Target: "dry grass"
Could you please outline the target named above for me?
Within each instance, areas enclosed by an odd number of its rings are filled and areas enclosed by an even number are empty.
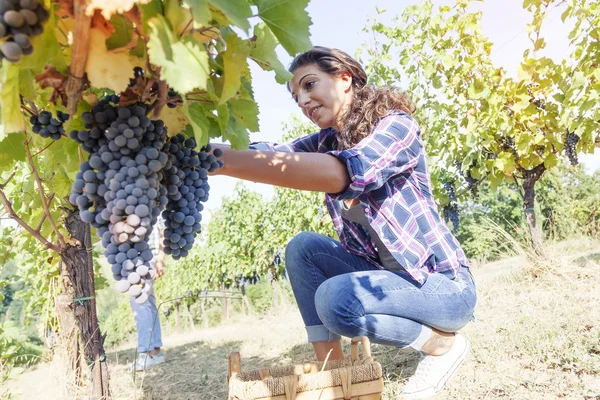
[[[580,240],[550,246],[551,262],[527,261],[525,251],[519,256],[473,268],[479,295],[475,321],[462,330],[472,343],[472,353],[439,399],[600,399],[600,249],[600,243]],[[151,399],[172,400],[195,399],[227,399],[225,383],[228,353],[235,349],[242,353],[242,370],[293,363],[314,359],[311,347],[305,343],[305,335],[301,320],[296,309],[289,307],[279,313],[258,318],[244,318],[230,324],[164,338],[167,362],[145,373],[131,374],[125,366],[134,356],[134,348],[124,348],[109,354],[112,389],[116,399]],[[384,400],[395,399],[399,389],[416,367],[416,353],[373,344],[374,358],[384,366],[385,389]],[[23,375],[21,388],[31,387],[36,371]],[[24,392],[24,399],[52,397],[33,397]]]

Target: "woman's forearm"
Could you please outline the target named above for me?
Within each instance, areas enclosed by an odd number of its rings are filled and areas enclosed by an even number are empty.
[[[237,151],[222,145],[215,145],[223,151],[222,159],[225,165],[215,173],[262,183],[303,190],[331,193],[338,193],[346,190],[350,183],[350,179],[345,165],[333,156],[320,153],[293,153],[251,150]]]

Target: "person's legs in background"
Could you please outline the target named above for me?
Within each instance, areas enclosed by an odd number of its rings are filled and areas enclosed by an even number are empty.
[[[165,361],[164,356],[161,351],[162,343],[160,321],[156,304],[156,299],[154,294],[153,281],[149,280],[145,283],[150,286],[148,289],[148,300],[141,304],[136,303],[134,297],[130,297],[130,302],[136,324],[138,340],[138,356],[134,364],[134,368],[138,371],[148,369],[155,365]]]

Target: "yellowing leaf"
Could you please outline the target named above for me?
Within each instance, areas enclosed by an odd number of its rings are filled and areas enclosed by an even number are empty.
[[[160,118],[165,124],[169,132],[169,136],[173,136],[182,131],[189,122],[189,121],[184,112],[182,107],[170,108],[166,107],[161,111]]]
[[[94,15],[93,14],[96,9],[101,10],[101,14],[106,20],[110,20],[112,15],[126,12],[132,9],[135,4],[147,4],[151,0],[90,0],[85,11],[88,16]]]
[[[5,59],[2,63],[2,88],[0,94],[0,100],[2,124],[0,127],[0,142],[4,139],[7,133],[23,132],[25,128],[23,115],[20,107],[19,78],[20,69],[18,65],[10,63]]]
[[[107,88],[119,93],[126,89],[132,76],[135,64],[126,52],[109,52],[106,47],[105,36],[98,30],[92,29],[90,35],[90,41],[86,72],[92,86],[99,88]]]
[[[227,37],[227,48],[223,56],[224,68],[224,83],[219,104],[224,104],[228,100],[234,96],[239,88],[241,83],[241,76],[242,72],[247,66],[247,58],[250,52],[250,48],[247,41],[241,40],[238,36],[232,33]]]

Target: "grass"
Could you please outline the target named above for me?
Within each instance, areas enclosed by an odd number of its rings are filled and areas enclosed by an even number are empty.
[[[476,320],[461,331],[472,343],[472,351],[439,399],[600,399],[600,243],[589,240],[575,240],[548,246],[551,262],[528,261],[524,254],[492,263],[477,266],[472,269],[478,289]],[[227,357],[230,351],[237,350],[241,353],[243,370],[314,360],[312,349],[305,341],[305,332],[296,308],[289,306],[260,318],[240,317],[230,323],[211,328],[170,335],[164,338],[167,362],[145,373],[131,374],[126,366],[134,357],[133,344],[116,349],[109,354],[112,390],[116,399],[152,399],[171,400],[194,399],[226,399]],[[414,352],[373,344],[373,357],[383,365],[385,388],[383,399],[395,399],[404,382],[414,371],[418,357]],[[51,372],[51,367],[42,366],[39,370],[25,373],[18,382],[25,399],[43,398],[51,400],[52,387],[40,388],[39,374]],[[27,388],[37,387],[44,397],[38,397]]]

